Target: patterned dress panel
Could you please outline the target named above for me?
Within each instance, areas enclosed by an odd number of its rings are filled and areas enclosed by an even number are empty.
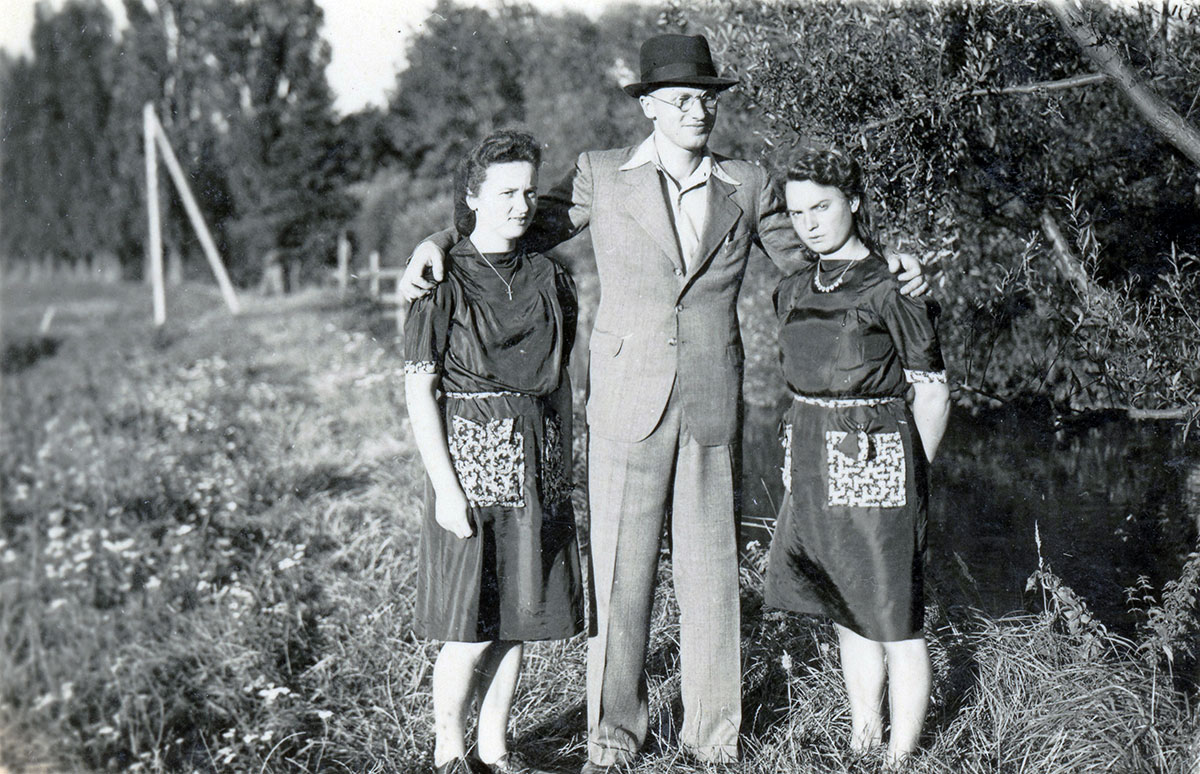
[[[459,416],[453,416],[449,444],[449,449],[459,481],[470,504],[476,507],[498,506],[513,507],[525,507],[524,481],[525,467],[524,438],[519,432],[514,432],[515,422],[512,417],[490,420],[484,425]]]
[[[860,448],[854,456],[846,455],[841,447],[849,434],[839,431],[826,431],[827,475],[828,506],[898,508],[906,505],[906,463],[903,444],[899,433],[877,433],[868,435],[867,449]]]
[[[541,449],[541,487],[540,496],[543,503],[548,504],[559,503],[570,499],[573,489],[571,473],[567,468],[567,457],[564,446],[570,440],[563,438],[561,422],[557,416],[547,412],[545,419],[543,441]]]

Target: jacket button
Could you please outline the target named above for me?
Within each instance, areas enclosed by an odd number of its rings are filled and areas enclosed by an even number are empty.
[[[677,339],[673,337],[668,339],[667,344],[670,346],[675,346],[677,343]]]
[[[674,274],[677,276],[682,276],[683,272],[680,268],[676,267],[674,270]]]
[[[682,312],[684,308],[682,304],[678,304],[675,306],[675,310],[677,313]]]

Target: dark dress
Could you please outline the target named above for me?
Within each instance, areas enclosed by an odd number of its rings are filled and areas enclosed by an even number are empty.
[[[577,310],[575,286],[565,270],[543,255],[520,252],[487,256],[493,271],[467,239],[450,250],[445,282],[411,306],[404,328],[406,372],[439,373],[447,441],[457,476],[468,500],[468,514],[476,534],[461,540],[436,523],[432,487],[426,482],[426,512],[422,528],[416,625],[418,635],[446,641],[537,640],[567,638],[583,629],[582,587],[571,495],[571,441],[552,405],[571,405],[564,377],[574,335]]]
[[[926,548],[927,461],[905,397],[910,382],[945,382],[945,371],[935,328],[936,306],[902,296],[884,260],[874,255],[857,262],[823,260],[782,280],[774,293],[784,376],[794,396],[783,429],[785,497],[770,549],[764,602],[771,607],[826,616],[870,640],[895,641],[919,637],[923,622],[923,565]],[[819,291],[813,282],[816,270],[827,288],[841,276],[846,271],[842,284],[828,293]]]

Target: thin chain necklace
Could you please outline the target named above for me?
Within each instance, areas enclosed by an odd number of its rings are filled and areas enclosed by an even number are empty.
[[[816,272],[814,274],[814,287],[819,292],[828,293],[833,291],[842,285],[850,268],[857,262],[853,260],[847,260],[847,264],[841,273],[834,282],[829,285],[822,284],[820,277],[821,265],[819,258]]]
[[[510,282],[506,280],[481,250],[478,254],[492,270],[500,280],[506,287],[507,296],[510,301],[513,299],[512,286]]]

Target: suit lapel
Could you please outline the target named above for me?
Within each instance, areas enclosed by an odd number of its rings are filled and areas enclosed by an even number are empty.
[[[705,226],[696,260],[690,268],[687,278],[689,283],[709,265],[728,234],[741,217],[743,211],[731,198],[736,190],[735,186],[714,175],[709,178],[707,185],[709,189],[705,219]]]
[[[648,234],[677,269],[683,271],[683,263],[674,229],[668,211],[657,169],[652,163],[619,172],[620,179],[627,187],[628,195],[624,197],[624,207]]]

